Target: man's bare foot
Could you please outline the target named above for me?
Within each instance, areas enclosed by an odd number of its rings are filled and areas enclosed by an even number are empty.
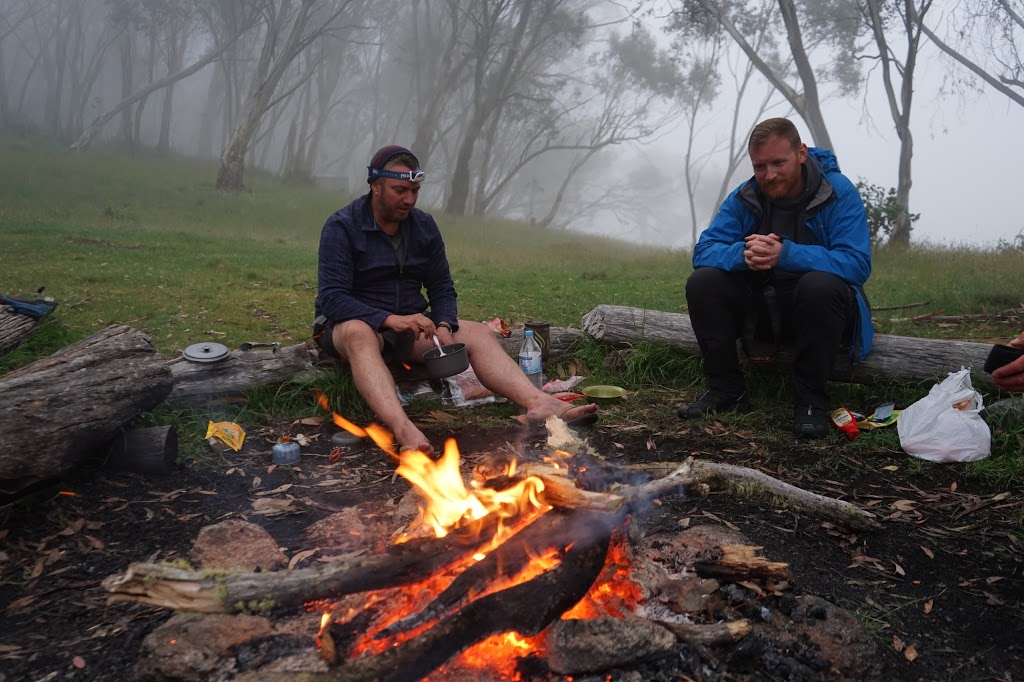
[[[554,415],[568,422],[587,415],[595,414],[598,408],[596,404],[588,404],[575,406],[552,397],[551,400],[529,408],[526,414],[516,416],[517,420],[526,425],[532,425],[543,424],[547,418]]]
[[[408,427],[404,429],[400,432],[396,430],[395,434],[395,438],[399,446],[399,451],[417,450],[427,455],[433,455],[434,449],[422,432],[410,423]]]

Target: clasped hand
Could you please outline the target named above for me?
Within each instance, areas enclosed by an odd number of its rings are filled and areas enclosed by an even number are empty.
[[[782,241],[776,234],[772,233],[767,235],[755,234],[744,237],[745,247],[743,254],[746,265],[752,270],[759,271],[768,270],[777,266],[782,248]]]

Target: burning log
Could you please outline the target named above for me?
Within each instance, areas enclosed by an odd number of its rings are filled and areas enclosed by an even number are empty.
[[[576,515],[552,511],[544,514],[524,529],[489,553],[484,558],[467,568],[421,612],[397,621],[377,634],[377,638],[388,637],[414,629],[420,625],[446,616],[463,605],[498,579],[511,578],[525,569],[535,557],[552,549],[556,549],[572,544],[587,535],[586,528],[581,528]],[[607,515],[602,522],[607,525],[608,519]]]
[[[205,613],[226,613],[300,605],[308,601],[414,583],[457,561],[489,541],[498,526],[489,523],[482,528],[476,523],[472,534],[456,532],[442,538],[418,539],[392,546],[385,554],[356,558],[341,564],[283,571],[252,573],[205,573],[160,564],[132,563],[124,574],[109,576],[102,582],[111,602],[128,601],[185,611]]]
[[[603,568],[608,550],[612,526],[622,518],[594,512],[577,511],[570,514],[571,518],[566,520],[567,527],[591,529],[590,539],[575,542],[567,548],[556,566],[534,578],[476,600],[422,634],[375,656],[355,661],[330,673],[309,675],[304,679],[355,682],[409,680],[420,679],[460,652],[492,635],[512,631],[524,636],[532,636],[538,634],[586,595]]]
[[[989,344],[875,334],[873,352],[864,361],[852,365],[846,352],[842,350],[836,359],[833,380],[870,385],[882,380],[913,384],[934,381],[963,366],[981,369],[991,348]],[[635,344],[644,340],[672,345],[689,354],[699,355],[700,351],[688,315],[620,306],[599,305],[583,318],[583,330],[596,340],[618,346]],[[784,348],[773,367],[787,372],[792,367],[792,353]],[[977,370],[973,377],[975,387],[992,385],[990,375]]]
[[[45,480],[60,476],[82,460],[101,451],[131,419],[161,403],[171,390],[172,379],[169,371],[146,336],[126,326],[111,326],[50,356],[0,377],[0,411],[5,417],[0,423],[0,492],[13,493]]]

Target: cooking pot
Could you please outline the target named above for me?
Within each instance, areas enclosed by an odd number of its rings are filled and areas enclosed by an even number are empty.
[[[430,378],[438,379],[455,375],[465,371],[469,366],[468,354],[463,343],[454,343],[441,346],[441,349],[434,348],[425,352],[422,357]],[[442,349],[445,355],[440,355]]]

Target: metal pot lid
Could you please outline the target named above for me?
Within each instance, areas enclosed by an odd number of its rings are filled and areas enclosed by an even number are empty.
[[[225,345],[214,342],[203,342],[190,345],[183,352],[183,357],[190,361],[204,363],[209,363],[221,361],[230,355],[230,351]]]

